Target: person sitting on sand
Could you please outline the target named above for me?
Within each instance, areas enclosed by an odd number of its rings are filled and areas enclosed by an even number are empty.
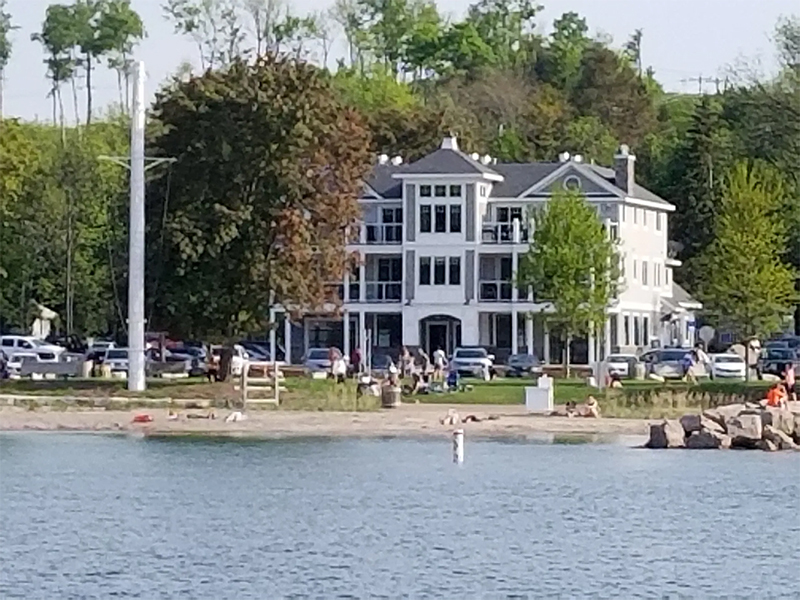
[[[573,401],[568,401],[565,407],[566,415],[569,419],[577,415],[576,403]]]
[[[590,395],[587,399],[583,416],[589,418],[600,418],[600,409],[599,405],[597,401],[594,397]]]

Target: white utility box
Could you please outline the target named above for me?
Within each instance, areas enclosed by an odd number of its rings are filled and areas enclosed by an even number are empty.
[[[542,413],[547,414],[554,411],[553,378],[543,375],[538,380],[537,386],[533,386],[525,387],[525,403],[527,412],[532,413]]]

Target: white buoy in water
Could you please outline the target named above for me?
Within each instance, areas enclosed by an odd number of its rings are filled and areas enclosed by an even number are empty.
[[[453,462],[457,464],[463,463],[464,459],[464,433],[463,429],[458,429],[453,432]]]

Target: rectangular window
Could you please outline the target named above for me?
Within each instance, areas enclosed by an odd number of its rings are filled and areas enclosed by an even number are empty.
[[[633,263],[633,280],[637,280],[638,277],[637,262],[634,258]]]
[[[431,209],[431,205],[420,205],[420,233],[431,233],[431,224],[432,218]]]
[[[657,213],[656,216],[656,230],[661,231],[663,226],[662,224],[662,220],[664,216],[663,213]]]
[[[496,211],[497,218],[497,222],[501,223],[505,223],[509,222],[509,209],[506,207],[498,207]]]
[[[479,188],[479,193],[480,197],[486,197],[486,193],[487,189],[486,186],[482,185]]]
[[[510,209],[510,219],[512,223],[515,220],[519,220],[521,223],[522,219],[522,208],[520,207],[515,207]]]
[[[431,285],[431,261],[430,257],[420,257],[419,278],[419,285]]]
[[[647,346],[650,342],[649,337],[649,317],[645,316],[643,319],[642,331],[643,337],[642,342],[643,340],[643,345]]]
[[[461,233],[461,205],[450,205],[450,233]]]
[[[447,229],[446,225],[447,207],[444,205],[435,205],[435,220],[434,231],[437,233],[444,233]]]
[[[643,226],[646,227],[647,227],[648,221],[648,212],[646,209],[642,211],[643,221]]]
[[[434,285],[446,285],[446,261],[444,257],[436,257],[434,260]]]
[[[644,261],[642,263],[642,284],[644,285],[648,285],[648,278],[649,280],[648,274],[649,266],[648,262]]]
[[[639,346],[641,345],[640,320],[640,317],[636,316],[633,321],[634,327],[634,345]]]
[[[460,268],[460,257],[449,257],[449,285],[460,285],[460,277],[461,273]]]
[[[461,197],[461,185],[450,185],[449,189],[449,193],[450,197]]]
[[[420,185],[419,192],[420,190],[420,197],[430,197],[431,195],[431,186],[429,185]]]
[[[626,315],[623,322],[624,328],[624,342],[626,346],[630,346],[631,341],[630,334],[630,317]]]
[[[633,220],[634,224],[638,224],[639,218],[639,214],[640,210],[636,208],[633,208]]]
[[[618,326],[618,319],[617,315],[611,315],[609,319],[610,341],[610,345],[612,349],[617,347],[619,342],[618,337],[619,337]]]
[[[619,238],[619,225],[616,223],[610,223],[609,226],[609,236],[611,240],[618,240]]]
[[[434,187],[434,195],[437,197],[446,197],[447,186],[443,185],[437,185],[435,186]]]

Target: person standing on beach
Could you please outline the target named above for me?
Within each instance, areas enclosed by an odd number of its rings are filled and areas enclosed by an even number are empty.
[[[438,347],[433,356],[434,368],[434,379],[438,381],[444,379],[444,373],[446,365],[446,356],[444,352],[441,347]]]
[[[786,391],[787,401],[797,401],[796,386],[796,376],[794,363],[788,363],[784,372],[784,386]]]

